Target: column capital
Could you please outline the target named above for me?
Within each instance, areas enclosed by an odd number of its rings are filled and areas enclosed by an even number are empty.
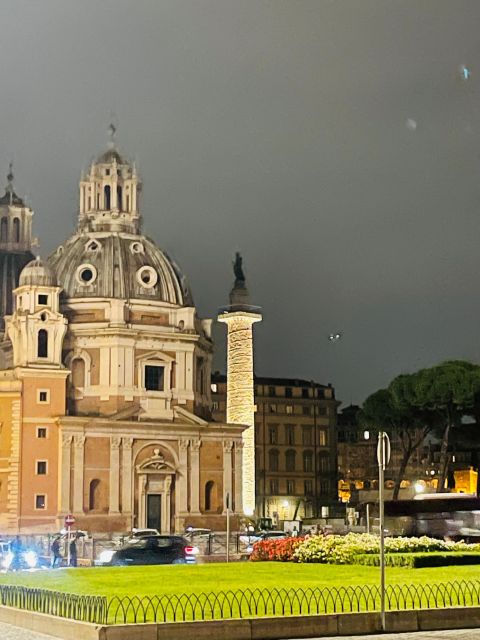
[[[85,444],[86,436],[82,435],[74,435],[73,438],[74,443],[74,447],[77,449],[83,449]]]
[[[72,435],[62,435],[62,448],[66,449],[70,447],[72,443],[73,437]]]
[[[188,439],[182,438],[178,441],[179,450],[181,451],[185,451],[188,449],[190,442]]]
[[[117,436],[112,436],[110,440],[110,445],[111,449],[116,450],[118,450],[122,441],[122,438]]]
[[[133,438],[131,437],[123,437],[122,440],[122,444],[123,450],[131,450],[133,445]]]
[[[223,449],[224,453],[231,453],[231,452],[233,448],[233,440],[223,440]]]
[[[193,451],[198,452],[200,448],[202,443],[201,439],[197,439],[199,440],[190,440],[190,445]]]

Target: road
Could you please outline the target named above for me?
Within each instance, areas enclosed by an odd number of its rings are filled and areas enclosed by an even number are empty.
[[[31,631],[30,630],[16,627],[4,623],[0,623],[0,636],[1,640],[55,640],[52,636],[42,634]]]
[[[424,632],[417,632],[367,635],[355,636],[345,636],[325,637],[314,639],[313,640],[344,640],[480,640],[480,629],[464,629],[462,630],[434,631]]]

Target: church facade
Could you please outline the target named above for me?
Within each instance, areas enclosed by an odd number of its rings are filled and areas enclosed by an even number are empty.
[[[78,528],[94,532],[121,532],[136,527],[152,527],[164,532],[182,531],[186,525],[225,528],[225,495],[229,493],[230,507],[238,518],[242,515],[242,454],[244,425],[212,421],[210,379],[213,347],[210,321],[198,318],[186,279],[174,261],[142,233],[139,202],[140,180],[135,168],[112,145],[94,161],[80,182],[79,213],[77,230],[46,260],[30,260],[10,286],[8,304],[4,302],[5,328],[0,350],[0,532],[5,533],[52,531],[62,526],[66,514],[74,514]],[[5,237],[31,238],[31,210],[22,217],[13,213],[12,183],[0,203],[0,228]],[[21,247],[31,250],[28,242]]]

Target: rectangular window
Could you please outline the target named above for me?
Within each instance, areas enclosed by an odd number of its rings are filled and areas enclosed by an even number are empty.
[[[292,397],[292,388],[290,387],[286,387],[285,390],[285,397],[290,398]]]
[[[36,462],[36,474],[39,475],[46,475],[47,473],[47,461],[43,460]]]
[[[145,389],[149,391],[164,391],[164,366],[145,365]]]
[[[294,445],[295,443],[295,438],[294,425],[286,425],[285,428],[285,436],[286,444],[289,445]]]
[[[45,509],[46,507],[46,495],[44,494],[36,494],[35,497],[35,509]]]
[[[302,433],[302,442],[304,446],[312,446],[313,442],[313,429],[310,427],[304,427]]]
[[[269,396],[274,397],[276,396],[276,388],[273,386],[269,386],[268,389]]]
[[[278,480],[270,480],[270,494],[273,495],[277,495],[278,493]]]
[[[272,413],[277,413],[277,405],[273,404],[270,404],[269,407],[269,412]]]
[[[40,305],[48,305],[48,295],[44,294],[40,294],[38,295],[37,304]]]
[[[285,410],[286,408],[286,414],[290,415],[293,414],[294,410],[294,407],[291,405],[286,405]]]
[[[319,433],[319,446],[327,446],[327,435],[325,430],[320,430]]]
[[[37,427],[37,438],[47,438],[47,428],[45,427]]]
[[[304,487],[305,495],[308,496],[313,495],[313,484],[311,480],[305,480],[304,483]]]
[[[303,406],[302,408],[302,412],[304,416],[309,416],[311,414],[311,410],[309,406]]]
[[[295,495],[295,482],[296,481],[287,479],[287,494],[291,495]]]
[[[302,398],[307,399],[309,398],[309,389],[307,388],[302,388]]]
[[[49,390],[37,390],[37,403],[49,403]]]
[[[278,441],[277,434],[277,430],[276,426],[270,426],[269,429],[269,444],[277,444],[277,439]]]
[[[318,407],[318,415],[321,416],[325,416],[327,415],[327,411],[326,407]]]

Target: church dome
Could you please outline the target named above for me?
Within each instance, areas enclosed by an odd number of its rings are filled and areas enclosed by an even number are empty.
[[[54,287],[57,286],[57,280],[55,275],[51,268],[38,257],[36,259],[28,263],[23,269],[20,274],[19,282],[19,286],[34,286],[38,285],[43,286],[50,286]]]
[[[156,300],[178,306],[193,306],[192,296],[186,279],[176,264],[148,238],[142,235],[106,232],[85,232],[76,234],[69,239],[64,246],[59,247],[48,259],[49,264],[56,274],[67,298],[83,298],[96,297],[107,298]]]

